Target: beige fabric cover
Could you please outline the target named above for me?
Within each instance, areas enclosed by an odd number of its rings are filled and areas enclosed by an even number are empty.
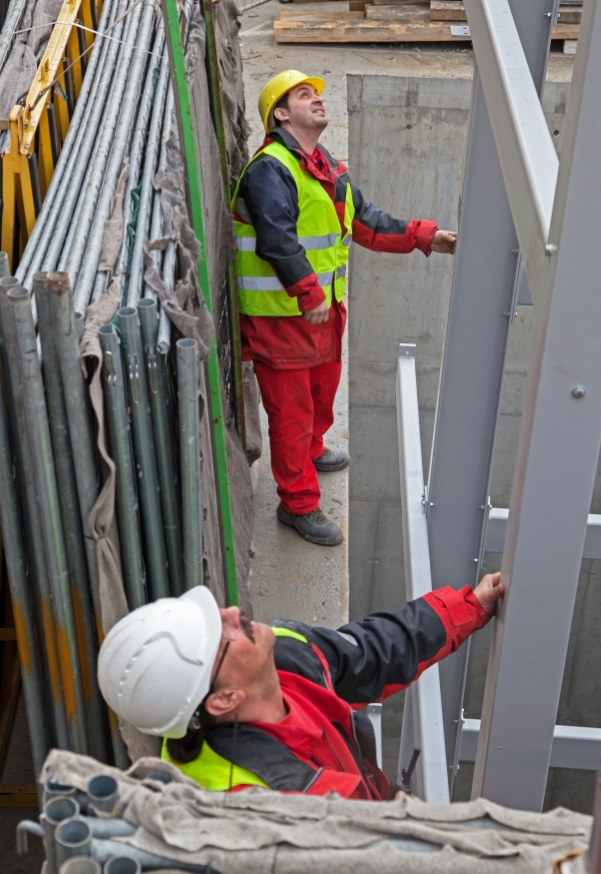
[[[592,818],[560,808],[544,814],[507,809],[483,799],[461,804],[428,805],[413,797],[391,802],[348,801],[334,794],[324,797],[283,794],[255,787],[240,793],[207,792],[167,763],[154,759],[142,759],[125,774],[80,755],[55,750],[49,755],[41,775],[84,790],[90,778],[99,773],[111,773],[119,783],[120,800],[114,812],[139,828],[126,842],[175,862],[210,866],[221,874],[357,874],[376,870],[382,874],[552,874],[554,862],[586,847]],[[170,785],[144,779],[150,772],[161,769],[171,774],[175,780]],[[484,817],[484,828],[472,824]],[[580,863],[571,867],[577,873]]]

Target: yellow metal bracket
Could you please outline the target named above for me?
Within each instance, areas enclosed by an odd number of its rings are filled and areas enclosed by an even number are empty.
[[[37,214],[52,178],[58,149],[64,140],[69,126],[70,112],[80,93],[84,70],[77,30],[80,14],[86,27],[92,27],[92,22],[97,19],[96,0],[65,0],[53,29],[24,104],[14,106],[9,119],[10,143],[2,159],[2,215],[1,248],[8,254],[11,270],[15,268],[34,226]],[[84,42],[86,49],[92,45],[94,35],[85,30]]]

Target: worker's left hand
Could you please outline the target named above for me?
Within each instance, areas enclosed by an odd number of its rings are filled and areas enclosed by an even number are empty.
[[[483,610],[491,617],[495,610],[497,601],[505,595],[504,585],[500,583],[501,574],[499,573],[485,575],[474,590],[474,594],[478,600]]]
[[[430,251],[446,254],[454,254],[456,241],[457,237],[457,233],[443,230],[437,230],[432,240]]]
[[[329,315],[329,306],[325,300],[316,307],[303,313],[303,319],[304,319],[312,324],[320,324],[328,321]]]

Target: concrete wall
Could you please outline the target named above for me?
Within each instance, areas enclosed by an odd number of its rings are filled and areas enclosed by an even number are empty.
[[[375,609],[398,609],[404,600],[401,513],[394,390],[398,342],[407,341],[417,343],[417,371],[424,463],[429,459],[452,272],[452,259],[436,254],[426,260],[420,253],[403,256],[366,252],[355,245],[352,251],[349,296],[349,420],[351,449],[349,543],[350,615],[355,619]],[[349,160],[352,177],[368,199],[400,218],[435,218],[440,227],[455,229],[461,188],[472,80],[368,76],[348,76]],[[601,726],[601,673],[598,669],[600,653],[597,631],[601,617],[601,587],[594,582],[601,565],[587,560],[583,565],[558,718],[559,723]],[[520,306],[512,327],[495,456],[491,497],[494,506],[508,507],[533,326],[533,308]],[[594,776],[592,772],[554,771],[549,775],[546,808],[561,804],[590,812]],[[490,635],[489,628],[475,635],[467,687],[465,716],[480,718]],[[555,142],[560,148],[569,83],[547,82],[543,107]],[[401,695],[385,708],[385,759],[390,774],[395,772],[402,705]],[[472,765],[462,765],[454,797],[469,798]],[[597,476],[592,512],[601,511],[601,490]],[[501,556],[488,555],[486,570],[497,570]]]

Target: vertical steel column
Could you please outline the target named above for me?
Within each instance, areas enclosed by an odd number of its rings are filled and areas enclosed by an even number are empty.
[[[186,67],[178,16],[177,0],[161,0],[166,28],[166,42],[169,50],[172,80],[180,141],[186,169],[186,182],[190,214],[194,232],[200,244],[201,253],[198,265],[200,286],[206,306],[212,314],[212,301],[207,256],[202,199],[193,123],[194,122],[186,74]],[[224,418],[220,369],[214,336],[207,364],[210,414],[212,421],[220,511],[223,562],[228,605],[237,605],[238,597],[234,535],[230,496],[226,439],[226,428]]]
[[[426,513],[426,498],[424,485],[415,363],[415,344],[400,344],[396,388],[397,421],[402,504],[404,559],[407,601],[421,597],[432,591]],[[407,738],[408,729],[421,753],[417,768],[418,795],[429,803],[449,803],[449,788],[447,775],[439,667],[437,663],[425,671],[406,693],[406,702],[411,695],[412,731],[408,719],[404,719],[404,736],[401,740],[401,759],[405,754],[408,745]],[[409,759],[400,763],[406,767],[409,763]]]
[[[483,539],[506,350],[516,290],[517,241],[480,78],[475,73],[466,161],[460,205],[459,230],[435,422],[428,486],[428,527],[433,587],[450,584],[455,588],[476,584],[483,553]],[[555,0],[509,0],[537,89],[542,92],[553,24]],[[469,648],[467,644],[440,664],[446,747],[451,791],[457,765],[463,697]]]
[[[591,0],[583,5],[579,42],[572,81],[550,233],[546,251],[550,261],[548,293],[538,296],[536,327],[521,424],[501,576],[507,590],[493,634],[472,792],[509,806],[537,810],[542,807],[588,517],[601,442],[601,367],[598,229],[601,223],[601,178],[598,172],[598,153],[601,134],[601,2]]]

